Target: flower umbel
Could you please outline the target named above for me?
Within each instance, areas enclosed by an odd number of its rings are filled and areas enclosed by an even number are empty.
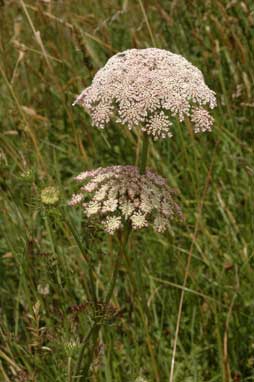
[[[48,205],[52,205],[57,203],[59,199],[59,190],[56,188],[52,186],[51,186],[44,188],[41,192],[41,200],[43,204]]]
[[[130,129],[139,125],[144,132],[156,139],[171,137],[170,127],[172,123],[168,118],[177,118],[181,123],[186,116],[190,116],[195,125],[194,132],[203,132],[211,129],[212,120],[204,106],[213,109],[216,105],[215,93],[205,84],[202,72],[183,57],[165,50],[153,48],[145,49],[131,49],[117,54],[110,58],[104,67],[98,71],[93,80],[92,84],[81,93],[74,103],[82,105],[90,114],[93,124],[99,128],[104,128],[113,117],[119,124],[125,124]],[[197,110],[199,110],[199,117],[197,122]]]
[[[194,124],[194,132],[196,133],[200,132],[211,131],[213,123],[213,118],[207,111],[207,110],[200,108],[195,108],[193,111],[191,118],[191,120]]]
[[[140,174],[138,169],[134,166],[112,166],[91,171],[85,172],[76,177],[77,181],[82,183],[79,193],[73,195],[69,205],[73,206],[79,204],[83,206],[85,214],[89,217],[93,215],[98,215],[102,220],[105,231],[111,234],[120,229],[125,221],[129,221],[133,229],[139,229],[151,225],[157,232],[163,232],[170,226],[170,221],[174,218],[182,218],[182,214],[180,208],[174,200],[175,191],[167,186],[166,180],[158,175],[150,171],[146,171],[144,175]]]

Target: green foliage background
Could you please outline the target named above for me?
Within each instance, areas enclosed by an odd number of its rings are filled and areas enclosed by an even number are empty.
[[[254,381],[254,296],[253,289],[254,267],[254,218],[253,195],[254,157],[253,149],[254,91],[254,4],[252,0],[159,0],[104,0],[44,0],[1,0],[0,5],[0,142],[1,201],[0,231],[0,381],[70,381],[71,368],[77,356],[81,341],[91,322],[91,312],[77,305],[87,302],[87,265],[66,221],[73,225],[97,274],[97,294],[102,296],[110,279],[117,241],[102,233],[98,225],[86,221],[79,210],[68,210],[66,203],[75,188],[73,177],[83,170],[113,164],[135,163],[137,134],[113,126],[101,132],[91,126],[89,118],[81,108],[71,106],[76,95],[90,83],[95,73],[113,54],[126,49],[156,46],[182,55],[203,71],[207,83],[217,94],[218,106],[214,112],[215,126],[213,133],[193,136],[185,126],[174,126],[174,139],[153,144],[149,158],[149,166],[167,178],[170,184],[180,190],[180,200],[187,222],[173,227],[171,233],[160,236],[148,230],[133,235],[129,252],[133,275],[137,272],[135,258],[139,258],[142,270],[142,290],[148,305],[148,317],[144,318],[137,307],[138,295],[128,277],[129,270],[122,264],[113,303],[117,313],[116,318],[106,323],[100,337],[96,360],[91,371],[91,381],[135,381],[138,376],[147,381],[168,381],[180,297],[188,255],[192,253],[191,266],[185,296],[176,356],[175,382]],[[49,208],[42,205],[40,197],[41,190],[48,186],[58,187],[61,196],[58,205]],[[49,287],[49,294],[42,294],[40,289]]]

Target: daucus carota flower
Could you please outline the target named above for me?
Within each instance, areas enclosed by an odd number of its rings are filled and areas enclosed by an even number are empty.
[[[74,102],[83,106],[91,116],[92,123],[99,128],[104,128],[112,118],[130,129],[139,125],[142,131],[156,139],[169,137],[173,136],[170,128],[172,124],[171,119],[177,118],[181,123],[187,115],[194,122],[194,132],[202,132],[211,129],[213,120],[205,108],[214,108],[216,104],[215,93],[205,84],[202,72],[183,57],[165,50],[154,48],[146,49],[131,49],[117,54],[110,58],[104,67],[97,72],[90,86],[83,91]]]
[[[105,231],[112,234],[123,226],[125,221],[129,221],[133,229],[139,229],[151,225],[157,232],[163,232],[170,226],[170,221],[174,218],[182,218],[181,210],[175,201],[175,191],[169,188],[165,179],[148,170],[144,175],[141,175],[138,169],[134,166],[113,166],[109,167],[96,169],[98,170],[84,172],[75,178],[81,185],[79,193],[73,195],[69,205],[82,205],[85,213],[88,217],[93,216],[98,216],[103,223]]]
[[[213,119],[206,109],[194,108],[192,113],[191,120],[194,124],[194,132],[196,133],[198,132],[211,131],[213,123]]]
[[[119,216],[108,216],[105,221],[104,223],[105,231],[106,231],[110,234],[114,234],[114,232],[120,228],[121,228],[122,224],[121,221],[121,217]]]
[[[51,186],[44,188],[41,192],[41,200],[43,204],[48,205],[52,205],[57,203],[59,199],[59,191],[56,187]]]

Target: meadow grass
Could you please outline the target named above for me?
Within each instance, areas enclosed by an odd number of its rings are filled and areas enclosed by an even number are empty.
[[[103,326],[95,351],[96,356],[90,371],[90,381],[133,382],[140,376],[147,382],[169,381],[173,347],[178,321],[179,332],[176,350],[174,382],[254,381],[254,296],[253,289],[254,267],[254,212],[253,195],[254,157],[253,149],[254,91],[254,5],[252,0],[239,1],[217,0],[168,1],[66,0],[59,1],[1,0],[0,5],[1,38],[0,43],[0,124],[1,218],[0,233],[0,381],[70,382],[82,341],[99,309],[93,309],[89,303],[91,292],[89,270],[92,266],[98,302],[107,289],[119,244],[116,237],[110,237],[101,231],[99,224],[88,221],[80,210],[67,208],[67,202],[75,189],[73,177],[84,170],[109,165],[134,163],[136,155],[136,141],[141,139],[136,134],[113,126],[102,132],[92,127],[89,118],[81,108],[71,106],[76,95],[90,83],[95,73],[114,54],[125,49],[156,46],[182,55],[203,71],[206,83],[217,93],[218,107],[214,110],[215,127],[212,133],[194,136],[187,127],[175,125],[173,129],[174,138],[151,145],[148,166],[168,178],[171,186],[179,188],[181,205],[186,218],[185,223],[173,226],[171,233],[160,235],[148,230],[133,234],[128,250],[128,262],[122,262],[109,316]],[[60,190],[59,202],[53,206],[42,204],[41,191],[49,185]],[[183,307],[180,322],[178,316],[180,297],[184,289]],[[88,346],[85,357],[92,351]]]

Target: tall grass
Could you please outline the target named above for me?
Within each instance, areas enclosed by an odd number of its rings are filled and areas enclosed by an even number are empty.
[[[173,226],[171,234],[161,235],[148,231],[134,236],[128,252],[129,264],[122,262],[112,307],[113,312],[104,326],[95,350],[96,358],[90,371],[90,381],[134,381],[138,377],[157,382],[169,380],[173,346],[178,321],[179,330],[175,362],[174,382],[254,381],[254,307],[253,303],[254,251],[254,233],[253,180],[254,170],[253,137],[254,103],[253,98],[254,68],[254,6],[252,1],[201,0],[185,1],[94,1],[8,1],[0,4],[1,37],[0,44],[1,99],[0,104],[1,225],[0,254],[0,381],[70,381],[82,340],[96,312],[87,304],[90,295],[89,264],[93,266],[97,298],[104,295],[111,277],[117,243],[83,218],[80,211],[70,211],[65,203],[74,191],[72,177],[83,170],[103,165],[134,163],[136,136],[126,130],[107,129],[102,133],[92,127],[88,117],[82,110],[70,107],[73,99],[91,80],[95,73],[111,55],[128,48],[157,46],[181,54],[201,69],[209,86],[217,92],[219,105],[214,114],[215,128],[212,133],[195,137],[180,126],[174,126],[174,139],[152,145],[148,164],[169,179],[171,185],[180,189],[182,206],[187,219],[184,225]],[[144,317],[139,306],[141,297],[128,275],[138,273],[138,263],[142,273],[142,290],[147,302],[148,316]],[[41,203],[41,192],[47,185],[60,189],[60,199],[57,205],[49,207]],[[184,289],[182,320],[177,321],[180,297]],[[189,258],[190,262],[187,283],[183,285]]]

